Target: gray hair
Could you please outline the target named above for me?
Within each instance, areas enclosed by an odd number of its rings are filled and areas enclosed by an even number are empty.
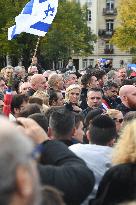
[[[20,72],[23,70],[25,70],[24,67],[20,66],[18,66],[14,67],[14,69],[15,73],[19,73]]]
[[[110,70],[107,74],[108,79],[111,80],[113,79],[117,72],[118,71],[112,70]]]
[[[16,170],[18,165],[30,165],[29,157],[32,152],[33,148],[33,144],[30,139],[29,139],[22,134],[18,131],[17,130],[14,125],[11,124],[8,120],[3,117],[0,117],[0,165],[0,195],[4,194],[5,198],[9,196],[16,191]]]

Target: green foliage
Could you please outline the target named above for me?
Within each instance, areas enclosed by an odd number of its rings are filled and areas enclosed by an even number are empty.
[[[117,45],[120,49],[124,50],[128,50],[132,48],[136,48],[136,0],[120,0],[119,4],[118,15],[118,19],[119,25],[117,28],[112,40],[113,43]]]
[[[82,8],[81,9],[80,4],[74,2],[64,1],[59,1],[59,5],[57,14],[51,28],[45,37],[42,41],[42,48],[41,46],[42,52],[46,57],[47,58],[55,60],[53,61],[60,59],[68,59],[72,54],[79,55],[89,55],[92,53],[93,49],[92,42],[96,42],[96,36],[92,34],[90,30],[88,29],[86,19],[86,7]]]

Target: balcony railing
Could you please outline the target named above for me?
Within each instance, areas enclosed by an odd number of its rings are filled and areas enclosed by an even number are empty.
[[[98,34],[101,38],[102,37],[108,38],[112,37],[113,33],[114,35],[114,30],[111,30],[99,29]]]
[[[112,9],[107,8],[103,8],[103,15],[113,15],[113,16],[117,15],[117,9],[116,8]]]
[[[112,48],[107,49],[109,48],[105,48],[104,50],[104,54],[114,54],[114,49]]]

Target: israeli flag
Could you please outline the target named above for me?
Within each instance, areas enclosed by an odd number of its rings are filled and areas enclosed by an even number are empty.
[[[8,40],[10,40],[14,38],[19,34],[23,32],[24,32],[40,36],[45,36],[45,35],[48,31],[55,16],[57,12],[58,2],[58,0],[31,0],[26,4],[21,13],[15,19],[16,25],[13,26],[8,29]]]

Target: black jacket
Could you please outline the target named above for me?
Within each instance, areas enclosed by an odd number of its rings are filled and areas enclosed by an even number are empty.
[[[31,87],[27,93],[28,98],[29,97],[33,95],[36,91],[33,89]]]
[[[107,106],[108,104],[108,108],[111,109],[116,109],[119,104],[121,104],[121,100],[119,98],[115,98],[114,100],[105,96],[103,96],[103,103],[105,100],[106,104]]]
[[[96,197],[95,199],[90,201],[89,205],[116,205],[123,202],[136,200],[136,164],[134,163],[125,163],[127,164],[123,164],[117,165],[109,169],[105,174],[99,185]]]
[[[85,200],[85,198],[89,195],[93,188],[94,184],[94,176],[92,172],[87,167],[85,163],[72,152],[61,142],[57,141],[48,141],[44,143],[43,142],[44,150],[42,154],[39,166],[39,170],[41,181],[43,185],[50,185],[55,187],[60,190],[64,193],[64,199],[67,205],[78,205]]]
[[[88,107],[86,99],[87,99],[87,95],[88,89],[86,88],[82,88],[80,98],[81,103],[80,106],[82,109],[83,110],[84,110]]]
[[[132,109],[127,107],[122,103],[116,108],[121,111],[124,116],[129,112],[132,111],[136,111],[136,109]]]

